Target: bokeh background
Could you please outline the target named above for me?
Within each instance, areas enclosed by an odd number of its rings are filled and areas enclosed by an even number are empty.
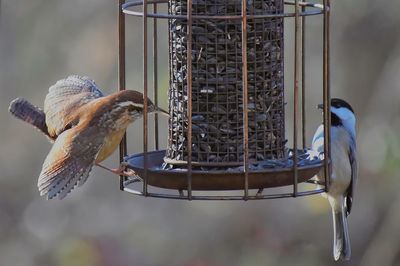
[[[8,114],[8,104],[13,98],[22,96],[41,107],[49,86],[70,74],[89,75],[107,93],[113,92],[117,85],[117,0],[42,0],[28,1],[2,0],[0,15],[0,217],[0,266],[49,265],[100,266],[139,265],[215,266],[220,265],[386,265],[400,265],[400,198],[398,173],[400,169],[400,28],[400,1],[380,0],[333,0],[331,39],[332,70],[331,80],[332,96],[346,98],[357,112],[360,173],[354,207],[349,222],[353,256],[350,262],[334,262],[332,256],[332,222],[329,204],[321,196],[251,202],[190,202],[136,197],[119,191],[117,178],[100,169],[95,169],[86,185],[76,190],[63,201],[47,201],[39,196],[36,186],[37,177],[44,159],[51,146],[41,134]],[[321,114],[314,108],[321,98],[321,49],[320,20],[309,18],[308,51],[307,138],[311,139],[312,133],[321,121]],[[142,83],[141,60],[141,25],[139,19],[127,18],[127,86],[139,90]],[[160,28],[160,55],[164,67],[160,68],[161,106],[166,107],[167,74],[166,70],[167,56],[166,25]],[[141,152],[141,127],[140,122],[129,130],[129,153]],[[116,154],[104,163],[109,166],[117,165],[118,159]],[[290,23],[288,23],[286,45],[290,47]],[[288,78],[292,70],[288,68],[286,72]],[[287,102],[292,101],[288,91]],[[290,82],[285,88],[290,91]]]

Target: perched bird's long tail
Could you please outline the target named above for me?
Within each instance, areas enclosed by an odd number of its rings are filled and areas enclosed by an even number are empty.
[[[55,139],[49,135],[45,119],[45,113],[39,108],[33,105],[25,99],[21,98],[15,98],[10,104],[9,108],[9,112],[18,118],[30,124],[38,129],[48,137],[53,140]]]
[[[332,206],[333,223],[334,231],[334,237],[333,254],[336,261],[340,259],[345,260],[349,260],[351,256],[351,248],[348,229],[347,218],[344,209],[343,202],[340,207],[336,208]]]

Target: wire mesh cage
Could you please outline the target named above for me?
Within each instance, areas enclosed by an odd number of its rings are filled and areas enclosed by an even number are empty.
[[[187,144],[187,100],[188,96],[187,83],[187,55],[189,50],[192,57],[192,164],[206,166],[214,166],[241,165],[244,157],[243,110],[242,26],[240,20],[223,20],[197,19],[192,22],[192,48],[187,47],[188,20],[171,20],[169,25],[170,33],[170,92],[171,124],[169,128],[169,141],[167,153],[168,163],[172,165],[186,164],[188,155]],[[266,159],[280,159],[285,157],[283,70],[283,18],[256,18],[247,23],[247,38],[248,116],[248,145],[249,161],[262,161]],[[193,5],[192,15],[225,16],[241,14],[241,1],[204,1]],[[278,14],[283,12],[283,3],[279,0],[253,1],[248,10],[248,14]],[[169,13],[175,15],[186,15],[187,0],[169,1]]]
[[[298,1],[286,2],[279,0],[168,0],[127,2],[119,0],[119,66],[120,90],[125,89],[125,14],[141,17],[143,24],[143,89],[145,99],[148,94],[148,44],[151,38],[153,45],[153,64],[154,102],[158,104],[157,73],[158,56],[157,47],[158,37],[157,20],[164,19],[168,22],[169,71],[169,107],[168,146],[166,150],[160,150],[156,141],[156,151],[148,151],[148,130],[147,102],[144,107],[143,132],[143,153],[127,156],[126,139],[120,145],[120,157],[144,179],[142,189],[132,188],[129,181],[121,177],[120,189],[139,195],[180,199],[248,200],[302,196],[324,192],[330,175],[329,162],[329,99],[329,1],[325,0],[320,5]],[[323,160],[308,153],[305,144],[305,17],[314,15],[323,17],[322,33],[323,91],[325,137],[324,153],[328,155]],[[285,134],[284,43],[284,23],[285,19],[294,19],[294,50],[292,87],[294,98],[293,103],[293,148],[286,147],[287,140]],[[325,184],[317,184],[310,189],[299,191],[298,187],[301,182],[315,183],[309,179],[320,171],[325,171]],[[291,192],[264,194],[263,188],[291,186]],[[229,195],[217,192],[227,190],[242,190],[242,195]],[[302,128],[303,148],[298,150],[298,133]],[[149,38],[148,22],[153,19],[153,35]],[[150,192],[149,187],[167,189],[156,193]],[[158,12],[158,6],[166,7],[167,13]],[[156,120],[155,134],[157,140],[159,132]],[[285,6],[293,8],[291,12],[285,12]],[[194,196],[193,191],[207,191]],[[211,196],[208,191],[218,191]],[[152,6],[152,12],[148,12],[148,6]],[[253,189],[258,191],[251,195]]]

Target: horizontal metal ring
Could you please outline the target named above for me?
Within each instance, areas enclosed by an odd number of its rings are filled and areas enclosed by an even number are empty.
[[[314,8],[316,10],[311,10],[300,12],[298,16],[312,16],[319,15],[324,13],[324,7],[322,4],[318,4],[305,2],[299,2],[300,7],[301,6],[310,8]],[[193,20],[199,19],[218,20],[238,20],[242,19],[242,15],[192,15]],[[129,10],[130,7],[141,6],[143,5],[143,1],[131,1],[126,3],[122,5],[122,10],[124,14],[130,15],[138,17],[143,17],[143,12],[137,11]],[[294,17],[297,15],[293,11],[293,13],[266,14],[258,14],[254,15],[248,14],[247,17],[249,19],[274,18]],[[180,19],[182,20],[187,19],[187,15],[176,15],[161,13],[147,13],[147,17],[151,18],[172,19]],[[146,4],[164,4],[168,3],[168,0],[149,0]],[[285,5],[295,5],[295,2],[289,1],[285,1]],[[329,7],[326,7],[327,11],[329,11]]]
[[[288,198],[308,196],[313,195],[320,194],[325,192],[325,188],[316,189],[312,190],[297,192],[296,196],[292,193],[284,193],[274,194],[255,196],[248,196],[245,200],[258,200],[269,199]],[[210,196],[204,195],[202,196],[191,196],[191,200],[207,200],[211,201],[216,200],[225,200],[230,201],[239,200],[243,201],[245,199],[244,196]],[[162,198],[171,199],[188,200],[188,197],[179,195],[160,193],[146,193],[146,197]],[[143,192],[130,188],[124,187],[123,191],[139,196],[145,196]]]

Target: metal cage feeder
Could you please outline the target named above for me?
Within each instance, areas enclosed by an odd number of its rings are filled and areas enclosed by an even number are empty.
[[[329,53],[329,22],[330,2],[326,0],[317,4],[297,1],[287,2],[280,0],[238,0],[234,1],[220,0],[147,0],[128,2],[119,0],[119,90],[125,90],[125,16],[130,15],[142,18],[143,54],[143,92],[145,99],[148,94],[148,53],[149,35],[152,36],[153,59],[154,104],[158,104],[158,47],[157,20],[167,20],[169,33],[169,121],[167,150],[159,150],[158,140],[159,136],[158,119],[155,115],[155,151],[148,151],[148,119],[147,104],[145,100],[143,124],[143,153],[127,156],[127,142],[125,137],[120,146],[120,159],[125,161],[144,180],[141,189],[134,188],[126,178],[120,177],[120,189],[137,195],[166,198],[197,200],[248,200],[305,196],[325,192],[330,178],[330,159],[329,134],[330,130]],[[325,129],[324,148],[325,159],[313,158],[306,154],[305,127],[305,93],[306,89],[305,74],[306,69],[305,56],[306,27],[305,22],[307,16],[323,16],[322,30],[323,92],[324,113],[323,120]],[[284,56],[284,21],[288,19],[294,19],[293,96],[293,149],[289,150],[285,145]],[[266,194],[264,188],[289,186],[290,192]],[[324,171],[326,177],[324,184],[309,180],[320,171]],[[304,182],[313,184],[312,189],[299,191],[299,184]],[[242,191],[240,195],[229,195],[222,191]],[[160,4],[167,7],[168,12],[158,12]],[[161,188],[162,192],[150,192],[148,187]],[[302,149],[298,149],[299,143],[300,127],[302,133]],[[149,34],[148,23],[151,19],[153,23],[153,31]],[[293,8],[293,12],[285,12],[285,6]]]

